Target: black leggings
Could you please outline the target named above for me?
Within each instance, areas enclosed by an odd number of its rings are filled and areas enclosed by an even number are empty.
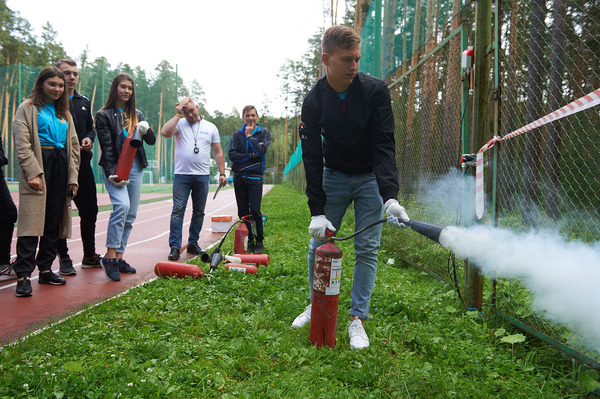
[[[40,271],[50,270],[57,253],[57,242],[59,235],[59,228],[63,213],[67,193],[68,169],[68,161],[66,149],[42,149],[42,153],[46,188],[46,196],[44,228],[44,234],[39,241],[39,249],[35,257],[38,240],[38,236],[19,236],[17,242],[17,258],[13,266],[18,278],[29,277],[37,265]],[[31,213],[36,210],[27,210]]]

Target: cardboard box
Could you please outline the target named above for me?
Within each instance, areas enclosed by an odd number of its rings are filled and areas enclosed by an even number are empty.
[[[232,216],[213,216],[212,219],[212,232],[227,232],[232,225]]]

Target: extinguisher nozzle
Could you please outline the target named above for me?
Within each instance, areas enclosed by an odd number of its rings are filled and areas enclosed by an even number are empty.
[[[210,273],[213,270],[217,269],[223,258],[223,256],[218,252],[216,252],[212,254],[210,264]]]
[[[440,243],[439,238],[441,233],[447,226],[441,226],[423,222],[416,221],[412,221],[407,223],[413,230],[422,235],[436,242],[436,243]]]
[[[201,254],[200,259],[201,261],[205,263],[209,263],[211,260],[212,255],[209,255],[209,254],[205,252]]]

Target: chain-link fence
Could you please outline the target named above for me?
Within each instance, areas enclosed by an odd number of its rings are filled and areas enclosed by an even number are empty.
[[[372,1],[361,36],[363,40],[361,70],[379,77],[389,82],[396,127],[396,157],[401,189],[400,196],[412,219],[443,225],[461,224],[461,207],[464,203],[463,186],[469,182],[457,168],[463,151],[461,139],[465,112],[466,83],[461,73],[461,54],[472,32],[465,27],[472,23],[473,7],[462,1],[382,1]],[[425,270],[439,279],[457,286],[463,292],[464,263],[449,256],[448,251],[424,237],[405,231],[390,231],[382,239],[407,262]]]
[[[505,135],[558,109],[600,87],[600,2],[583,2],[567,0],[518,2],[513,0],[500,3],[500,23],[497,29],[501,44],[499,53],[500,71],[500,136]],[[600,156],[600,128],[598,108],[591,108],[506,141],[498,150],[497,187],[497,214],[498,226],[514,230],[547,229],[559,231],[567,237],[590,243],[600,241]],[[499,311],[563,344],[598,361],[600,355],[589,351],[576,332],[550,322],[539,313],[531,311],[532,297],[520,284],[508,281],[498,281],[496,290],[497,304]],[[572,287],[574,295],[579,295],[576,287]]]
[[[600,3],[569,0],[543,1],[482,1],[473,3],[415,0],[403,1],[373,1],[362,33],[363,41],[361,69],[389,82],[396,122],[397,163],[400,174],[401,197],[412,219],[444,225],[469,225],[473,222],[475,189],[471,170],[459,167],[461,154],[474,153],[493,136],[503,136],[554,111],[600,87]],[[572,240],[596,244],[600,238],[600,158],[597,154],[600,144],[598,108],[591,108],[502,142],[485,156],[486,212],[481,222],[514,232],[552,230]],[[390,232],[383,241],[408,262],[453,285],[465,296],[474,295],[479,288],[486,306],[491,304],[498,314],[582,361],[598,368],[600,355],[586,345],[584,337],[562,324],[549,321],[542,312],[534,310],[534,296],[519,279],[482,278],[477,288],[470,285],[467,264],[452,258],[448,251],[410,231]],[[461,65],[461,54],[469,46],[475,46],[476,63],[472,73]]]

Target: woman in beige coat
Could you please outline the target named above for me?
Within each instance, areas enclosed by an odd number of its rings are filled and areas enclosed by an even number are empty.
[[[51,267],[57,252],[56,244],[59,236],[67,239],[71,233],[71,199],[76,195],[79,160],[79,147],[78,140],[69,109],[68,97],[63,73],[57,67],[46,67],[39,74],[31,94],[18,108],[14,117],[12,127],[16,156],[20,167],[19,180],[19,213],[17,233],[17,258],[13,266],[17,279],[16,296],[21,297],[32,296],[30,277],[37,263],[40,272],[38,284],[62,285],[67,281],[52,272]],[[36,249],[39,236],[39,249],[36,257]]]

